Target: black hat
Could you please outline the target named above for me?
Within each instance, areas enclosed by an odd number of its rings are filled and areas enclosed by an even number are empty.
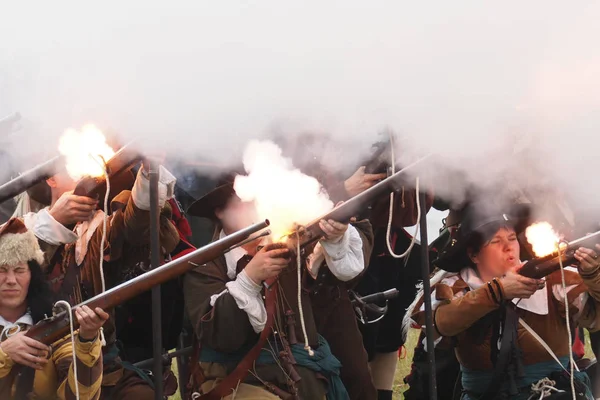
[[[212,219],[216,218],[214,211],[225,206],[230,198],[235,195],[234,184],[236,173],[231,173],[222,177],[218,180],[215,188],[197,200],[193,202],[187,210],[187,214],[198,217]]]
[[[433,261],[433,265],[448,272],[458,272],[465,267],[473,265],[468,254],[468,249],[474,247],[478,246],[485,242],[503,226],[511,226],[519,234],[524,231],[529,224],[531,219],[531,207],[526,204],[515,204],[510,209],[508,213],[489,211],[485,213],[478,212],[477,206],[470,206],[459,227],[453,234],[452,238],[446,247],[439,253],[439,257]]]

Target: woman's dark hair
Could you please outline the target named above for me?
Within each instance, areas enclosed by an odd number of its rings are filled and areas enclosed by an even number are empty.
[[[44,274],[40,265],[37,261],[31,260],[28,263],[31,277],[26,300],[34,324],[45,318],[45,316],[51,316],[54,302],[54,296]],[[32,390],[35,376],[35,370],[29,367],[21,366],[21,371],[16,384],[15,399],[29,398],[29,394]]]
[[[34,324],[45,318],[45,316],[51,316],[54,302],[54,296],[44,274],[40,265],[37,261],[31,260],[27,262],[31,273],[31,277],[28,292],[26,299]]]

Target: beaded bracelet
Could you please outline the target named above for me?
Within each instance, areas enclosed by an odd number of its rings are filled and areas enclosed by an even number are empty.
[[[500,304],[499,300],[496,295],[493,289],[491,282],[487,282],[488,289],[490,292],[494,302],[497,304]]]
[[[497,278],[494,278],[492,281],[496,286],[497,287],[500,298],[500,303],[504,302],[504,296],[501,285],[500,284]]]

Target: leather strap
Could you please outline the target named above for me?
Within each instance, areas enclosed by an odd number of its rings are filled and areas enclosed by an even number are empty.
[[[199,358],[201,347],[196,334],[193,335],[192,349],[192,353],[189,360],[190,370],[187,386],[188,396],[188,400],[192,398],[192,393],[199,391],[202,384],[205,380],[205,377],[199,363]]]
[[[232,390],[237,387],[239,382],[243,381],[252,367],[254,362],[259,356],[267,340],[271,333],[271,329],[274,323],[278,288],[278,281],[276,280],[269,285],[265,285],[265,304],[267,315],[267,320],[264,328],[259,337],[257,342],[238,364],[235,369],[209,392],[200,396],[199,400],[218,400],[224,397],[232,394]],[[195,363],[198,364],[198,359]]]
[[[499,352],[494,370],[494,374],[492,378],[491,382],[486,391],[480,398],[479,400],[484,400],[493,399],[497,397],[504,382],[508,371],[507,371],[514,355],[513,347],[517,342],[517,326],[519,318],[511,304],[506,304],[506,312],[503,327],[502,337]]]
[[[557,356],[547,343],[523,320],[519,318],[519,323],[534,337],[557,363],[570,377],[570,372],[564,367]],[[579,371],[577,364],[574,364],[574,368]]]

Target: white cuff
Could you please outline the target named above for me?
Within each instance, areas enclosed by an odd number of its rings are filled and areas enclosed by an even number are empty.
[[[135,205],[139,208],[146,211],[150,210],[150,183],[148,178],[144,174],[142,168],[138,172],[134,186],[132,190],[132,197]],[[159,172],[159,199],[158,204],[161,209],[167,200],[173,197],[176,179],[167,169],[160,165]]]
[[[262,287],[253,282],[244,270],[240,274],[238,274],[236,280],[226,283],[226,286],[230,294],[235,300],[239,308],[247,313],[251,324],[256,333],[260,333],[264,328],[266,323],[267,317],[266,309],[261,294]]]
[[[360,274],[365,269],[364,256],[362,246],[363,244],[360,235],[355,227],[350,225],[340,241],[334,242],[330,242],[323,240],[319,242],[323,249],[323,255],[329,269],[336,278],[344,282],[351,280]],[[318,272],[318,267],[316,264],[315,268]]]
[[[360,240],[360,237],[356,228],[351,225],[349,225],[346,231],[343,236],[336,241],[330,241],[322,239],[320,242],[324,249],[326,254],[333,260],[340,260],[346,256],[346,254],[350,251],[349,246],[350,237],[354,232]]]
[[[50,214],[48,208],[45,208],[36,213],[28,213],[23,217],[24,223],[28,229],[33,231],[36,236],[41,240],[53,246],[58,246],[63,244],[74,243],[79,238],[76,234],[54,219]]]

